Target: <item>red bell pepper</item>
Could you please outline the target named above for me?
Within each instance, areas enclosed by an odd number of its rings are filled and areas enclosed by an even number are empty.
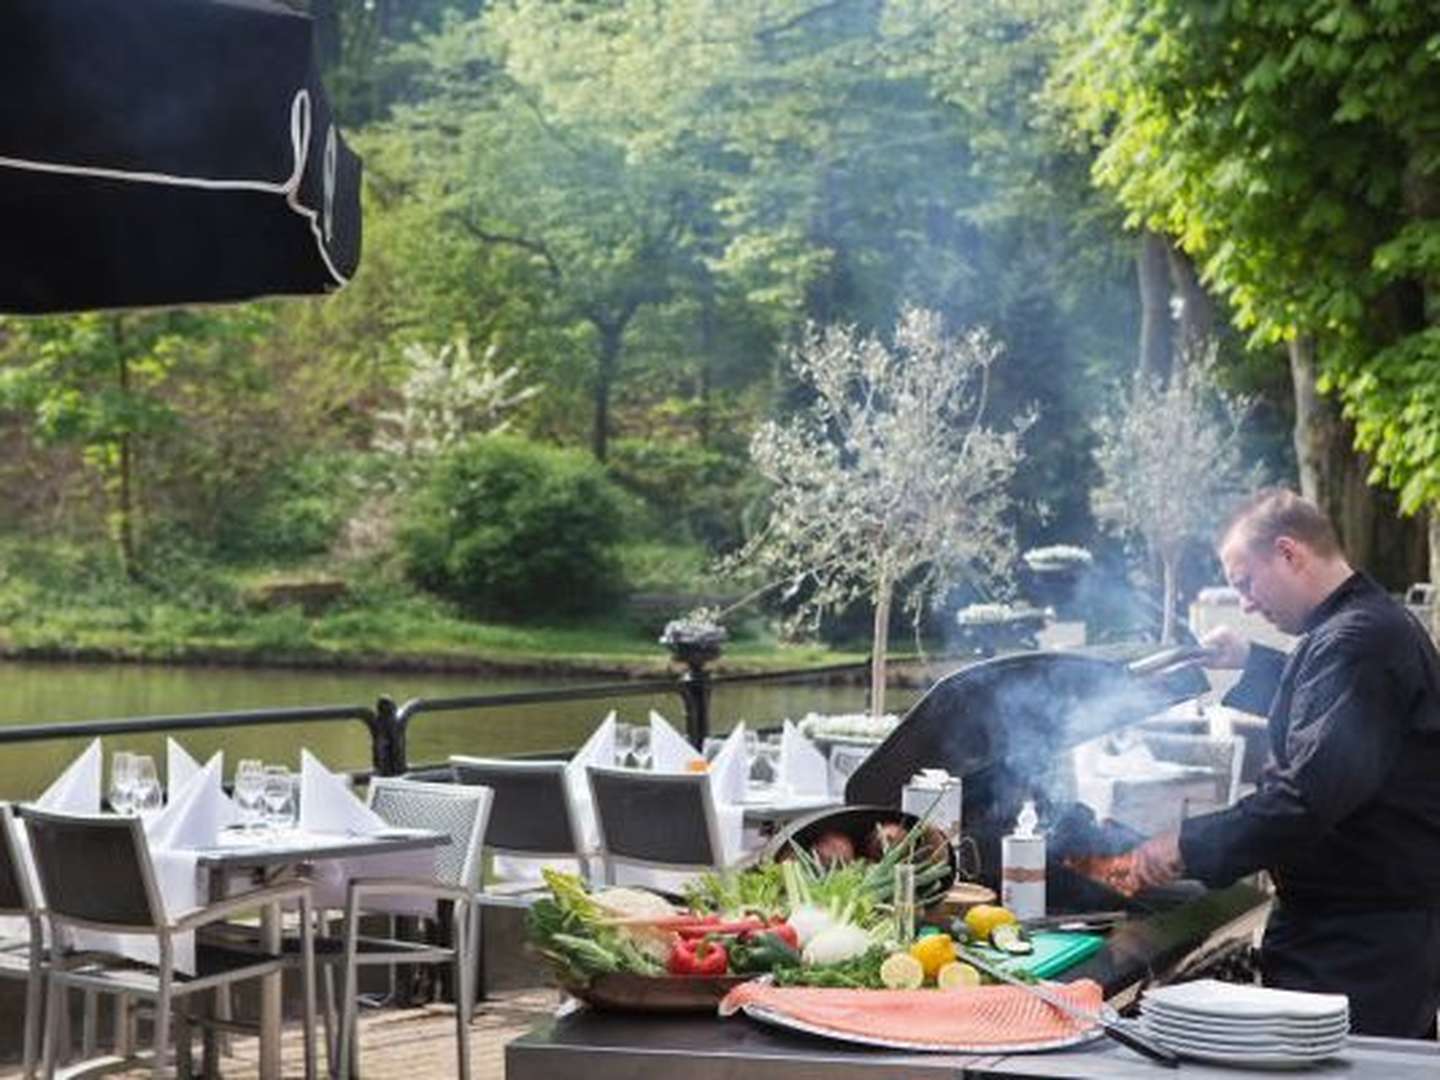
[[[725,974],[728,966],[728,956],[726,948],[717,942],[701,938],[694,940],[680,940],[675,943],[667,961],[667,969],[670,974],[680,976],[713,976]]]

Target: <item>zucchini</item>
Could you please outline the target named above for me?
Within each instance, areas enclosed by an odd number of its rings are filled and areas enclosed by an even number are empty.
[[[1022,927],[1012,922],[994,927],[990,936],[992,945],[998,950],[1010,955],[1028,955],[1034,952],[1034,947]]]

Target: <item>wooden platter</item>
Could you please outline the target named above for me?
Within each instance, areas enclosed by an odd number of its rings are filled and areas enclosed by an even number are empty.
[[[597,1010],[657,1013],[678,1013],[715,1012],[719,1001],[734,987],[755,977],[751,975],[697,976],[667,976],[653,977],[624,973],[615,973],[596,977],[588,986],[564,986],[568,992]]]

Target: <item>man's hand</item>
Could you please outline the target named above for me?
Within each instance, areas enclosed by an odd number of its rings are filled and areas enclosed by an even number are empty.
[[[1250,641],[1232,627],[1220,626],[1203,635],[1198,644],[1208,652],[1203,661],[1204,666],[1215,669],[1236,669],[1243,668],[1247,662],[1250,650]]]
[[[1182,876],[1184,868],[1179,848],[1178,833],[1173,831],[1157,835],[1146,841],[1134,850],[1133,878],[1137,890],[1167,884]]]

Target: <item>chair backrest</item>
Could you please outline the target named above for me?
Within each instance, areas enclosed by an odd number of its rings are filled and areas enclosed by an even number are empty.
[[[371,780],[368,791],[368,804],[386,823],[399,828],[422,828],[445,834],[449,841],[435,849],[435,878],[444,884],[460,886],[475,892],[479,887],[483,858],[483,848],[493,797],[490,788],[418,781],[394,777],[376,777]]]
[[[10,803],[0,802],[0,915],[32,914],[36,908],[21,848],[18,827]]]
[[[601,853],[608,864],[618,862],[678,870],[719,868],[723,863],[724,853],[710,779],[707,773],[663,773],[589,766],[587,776],[594,804],[599,832]]]
[[[133,817],[61,814],[25,806],[20,811],[31,842],[32,853],[46,908],[52,919],[113,929],[156,930],[164,924],[164,909],[157,890],[141,819]]]
[[[454,756],[450,759],[459,785],[481,785],[492,790],[493,796],[485,843],[487,848],[501,853],[549,858],[576,857],[582,853],[582,840],[563,761],[518,761]]]

